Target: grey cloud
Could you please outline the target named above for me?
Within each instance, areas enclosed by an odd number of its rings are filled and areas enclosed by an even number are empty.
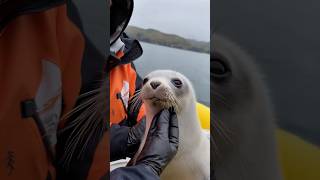
[[[133,25],[145,28],[151,28],[159,30],[168,33],[176,34],[184,37],[194,39],[206,41],[210,41],[210,0],[135,0],[135,7],[132,18],[130,24]]]

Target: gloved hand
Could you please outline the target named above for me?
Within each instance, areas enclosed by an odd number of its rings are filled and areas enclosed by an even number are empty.
[[[137,151],[141,142],[141,140],[144,134],[146,123],[146,119],[144,118],[134,126],[133,127],[123,126],[122,126],[115,124],[110,127],[110,160],[113,161],[121,159],[126,159],[124,158],[128,157],[132,158]]]
[[[144,134],[146,126],[146,119],[144,118],[139,122],[135,125],[136,126],[131,127],[128,133],[127,144],[127,148],[126,152],[127,156],[128,157],[132,158],[137,151],[138,149]]]
[[[178,149],[179,139],[179,135],[178,122],[176,114],[171,110],[163,110],[155,116],[151,125],[144,147],[141,152],[136,161],[136,165],[145,165],[151,167],[155,174],[159,176],[164,169],[167,165],[172,159],[175,155]]]

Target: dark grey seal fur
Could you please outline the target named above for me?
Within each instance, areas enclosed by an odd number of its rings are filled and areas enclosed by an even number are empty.
[[[212,161],[211,174],[214,174],[216,180],[277,180],[281,179],[281,175],[277,157],[275,134],[275,117],[269,95],[261,73],[251,57],[241,48],[231,41],[220,35],[215,34],[213,38],[213,50],[211,58],[211,83],[212,103],[211,107],[212,111],[211,118],[211,153]]]

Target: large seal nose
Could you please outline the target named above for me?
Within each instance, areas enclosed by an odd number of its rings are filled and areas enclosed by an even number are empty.
[[[161,83],[158,81],[153,81],[151,82],[150,83],[151,87],[154,89],[156,89]]]

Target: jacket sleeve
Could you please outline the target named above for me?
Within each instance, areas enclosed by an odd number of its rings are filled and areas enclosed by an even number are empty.
[[[118,168],[112,171],[110,175],[110,180],[138,180],[136,179],[143,180],[158,180],[160,179],[158,175],[149,167],[146,165],[142,164],[134,166]],[[115,124],[110,127],[110,160],[113,161],[126,158],[127,139],[128,137],[129,127],[125,126],[122,126]]]
[[[160,180],[160,178],[151,168],[146,165],[142,164],[139,164],[139,165],[127,167],[124,167],[118,168],[112,171],[110,175],[110,180],[138,180],[136,179],[143,180]]]
[[[121,159],[125,159],[126,157],[127,140],[129,131],[129,127],[125,126],[122,126],[115,124],[110,127],[110,161],[115,161]]]

